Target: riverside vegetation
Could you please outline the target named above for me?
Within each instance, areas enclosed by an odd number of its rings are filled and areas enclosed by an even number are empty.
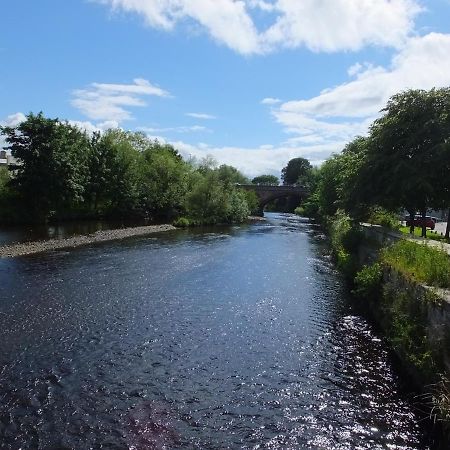
[[[444,428],[450,437],[450,386],[447,361],[450,342],[450,328],[444,321],[450,286],[450,260],[448,254],[440,249],[402,239],[391,245],[380,245],[365,234],[359,223],[367,222],[399,230],[400,210],[406,210],[412,218],[418,210],[424,217],[428,208],[444,209],[450,205],[450,88],[428,90],[409,90],[393,96],[382,111],[382,116],[372,124],[367,137],[358,137],[344,147],[342,152],[327,159],[313,177],[310,196],[295,212],[314,218],[322,223],[328,232],[337,264],[351,283],[355,296],[375,318],[410,377],[423,392],[423,400],[429,403],[431,414]],[[430,322],[438,316],[439,334]],[[450,217],[449,213],[446,234],[442,239],[449,239]],[[368,260],[361,257],[361,249],[370,254]],[[400,230],[417,234],[412,225],[408,230]],[[426,230],[423,226],[420,235],[426,238]]]
[[[259,205],[255,194],[238,189],[236,184],[250,182],[236,168],[226,165],[218,166],[214,159],[207,157],[200,161],[183,159],[173,146],[148,139],[144,134],[114,129],[91,135],[68,123],[57,119],[49,119],[40,114],[28,114],[25,121],[15,127],[0,127],[1,131],[12,154],[19,162],[11,171],[0,167],[0,223],[7,223],[59,221],[68,219],[144,217],[156,220],[173,220],[179,225],[227,223],[242,222]]]

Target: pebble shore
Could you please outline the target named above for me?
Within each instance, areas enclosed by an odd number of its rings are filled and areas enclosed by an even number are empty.
[[[149,234],[175,230],[176,228],[171,225],[165,224],[163,225],[154,225],[128,228],[98,231],[88,235],[83,235],[60,239],[52,239],[43,241],[25,242],[2,246],[0,248],[0,258],[13,257],[38,253],[61,249],[68,249],[98,243],[117,240],[135,236],[141,236]]]

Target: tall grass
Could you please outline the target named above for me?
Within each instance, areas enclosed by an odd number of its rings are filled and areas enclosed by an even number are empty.
[[[432,286],[446,288],[450,287],[450,258],[448,254],[439,249],[405,240],[401,240],[382,251],[382,260],[406,276],[422,283]]]

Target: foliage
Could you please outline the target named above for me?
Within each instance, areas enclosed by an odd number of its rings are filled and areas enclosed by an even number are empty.
[[[218,166],[215,160],[209,156],[197,163],[186,162],[173,146],[149,139],[145,134],[114,129],[90,136],[68,123],[46,117],[41,113],[37,115],[30,114],[18,127],[1,127],[1,133],[5,136],[8,147],[19,162],[19,166],[10,180],[8,171],[0,170],[0,221],[42,221],[89,216],[98,217],[121,216],[159,217],[169,219],[182,215],[189,216],[190,223],[239,222],[245,220],[250,210],[257,211],[259,204],[256,194],[236,189],[239,184],[249,183],[248,179],[234,167],[227,165]]]
[[[448,202],[449,183],[448,170],[450,166],[450,150],[447,139],[450,135],[450,87],[445,89],[417,90],[410,90],[394,95],[388,102],[383,111],[384,115],[375,121],[370,130],[366,162],[360,171],[354,190],[359,193],[359,200],[371,204],[377,204],[391,210],[402,207],[413,213],[418,210],[425,213],[427,207],[439,207]],[[370,180],[369,187],[366,180]]]
[[[375,263],[371,265],[365,265],[357,273],[354,280],[354,284],[355,286],[352,292],[358,297],[371,301],[377,300],[381,295],[381,286],[383,273],[381,263]]]
[[[179,217],[173,221],[173,224],[175,227],[184,228],[188,227],[193,225],[191,220],[188,219],[188,218],[181,216],[183,217]]]
[[[450,259],[448,254],[442,250],[427,245],[409,241],[402,239],[391,246],[383,250],[381,256],[382,261],[387,263],[405,276],[416,281],[432,286],[447,288],[450,287]]]
[[[312,176],[311,175],[312,167],[310,163],[307,159],[300,157],[290,160],[286,166],[282,169],[281,173],[282,173],[281,177],[284,185],[290,185],[297,184],[304,185],[308,184]]]
[[[239,170],[232,166],[223,164],[219,166],[216,170],[219,180],[227,187],[232,185],[239,184],[248,184],[249,182],[248,178],[243,175]]]
[[[83,201],[88,177],[88,154],[86,150],[89,145],[87,135],[70,124],[54,119],[47,119],[40,113],[36,115],[30,113],[24,122],[15,127],[4,127],[0,130],[6,137],[7,147],[20,164],[14,177],[11,181],[11,185],[18,194],[25,211],[35,220],[46,220],[51,214],[55,215]]]
[[[319,215],[319,207],[320,209],[319,200],[319,195],[317,191],[311,194],[301,205],[294,210],[294,213],[301,216],[312,218],[317,218]]]
[[[358,227],[354,225],[350,217],[342,210],[338,210],[336,214],[331,218],[328,219],[328,227],[330,234],[331,242],[331,246],[336,257],[338,266],[348,277],[353,278],[357,268],[357,262],[355,256],[356,251],[361,239],[361,233]]]
[[[431,415],[435,421],[443,422],[448,432],[450,425],[450,380],[445,376],[441,375],[440,380],[435,384],[431,387],[431,391],[430,395],[432,404],[432,408]]]
[[[357,193],[354,188],[355,181],[365,160],[367,139],[362,137],[357,137],[345,147],[342,153],[338,155],[334,155],[321,166],[317,188],[319,211],[320,215],[325,217],[334,215],[338,209],[343,209],[357,216],[361,214],[355,208],[356,203],[354,198]]]
[[[254,191],[247,190],[243,191],[244,192],[246,200],[250,214],[257,214],[260,212],[259,199],[257,195]]]
[[[398,214],[390,212],[383,208],[378,206],[376,206],[369,209],[368,214],[367,221],[368,223],[380,225],[394,230],[398,230],[400,226],[400,223],[398,218]]]
[[[261,175],[252,179],[252,184],[261,185],[279,185],[279,178],[273,175]]]
[[[139,188],[141,206],[147,215],[170,217],[175,215],[183,209],[185,199],[188,189],[188,178],[190,174],[190,167],[175,153],[173,149],[166,146],[161,146],[156,141],[150,145],[142,152],[142,156],[144,163],[142,167],[142,179]]]
[[[204,224],[213,224],[226,222],[230,220],[229,212],[228,195],[223,183],[219,178],[219,175],[216,170],[211,170],[200,176],[186,197],[186,209],[188,216]]]
[[[418,299],[410,297],[407,292],[396,292],[398,291],[387,294],[385,301],[389,316],[390,322],[389,333],[389,339],[396,350],[402,355],[415,367],[420,371],[421,375],[429,379],[433,377],[436,367],[434,356],[427,339],[427,332],[425,322],[426,312],[423,305]]]

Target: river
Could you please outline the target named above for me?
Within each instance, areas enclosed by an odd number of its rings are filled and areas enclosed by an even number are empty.
[[[354,311],[342,280],[330,260],[320,230],[296,216],[269,214],[267,222],[245,226],[172,232],[64,251],[0,260],[0,449],[217,449],[234,448],[257,449],[432,449],[424,436],[412,395],[405,392],[393,368],[385,345],[367,321]]]

